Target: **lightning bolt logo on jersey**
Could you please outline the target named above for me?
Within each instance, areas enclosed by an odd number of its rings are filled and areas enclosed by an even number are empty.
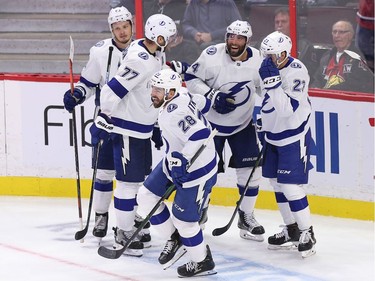
[[[259,51],[251,47],[247,47],[248,58],[244,61],[233,61],[226,51],[225,43],[221,43],[210,47],[202,53],[195,63],[190,67],[185,75],[187,86],[191,93],[205,95],[211,88],[227,94],[229,99],[229,97],[234,99],[236,107],[234,111],[224,115],[217,112],[211,108],[206,116],[213,126],[219,130],[218,135],[231,135],[242,130],[250,123],[255,102],[255,95],[260,93],[260,78],[258,72],[261,62]]]

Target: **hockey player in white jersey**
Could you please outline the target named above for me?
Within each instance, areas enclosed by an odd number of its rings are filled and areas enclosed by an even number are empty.
[[[159,262],[165,270],[174,263],[187,251],[191,261],[178,267],[177,271],[180,277],[189,277],[203,275],[215,274],[214,268],[215,266],[209,246],[205,243],[202,231],[199,225],[199,221],[203,207],[217,179],[217,158],[213,140],[209,139],[207,144],[195,161],[190,163],[194,155],[211,134],[211,129],[209,123],[203,115],[210,108],[210,101],[201,95],[190,95],[185,88],[181,88],[182,81],[180,75],[170,69],[163,69],[151,78],[152,92],[152,99],[154,107],[160,109],[158,120],[166,147],[166,153],[164,157],[150,174],[140,189],[138,196],[139,207],[138,212],[143,216],[147,215],[171,185],[175,185],[176,193],[170,211],[166,205],[162,203],[150,220],[154,229],[169,238],[159,258]]]
[[[132,17],[131,13],[124,7],[118,7],[110,10],[108,17],[108,23],[112,34],[112,38],[105,39],[95,44],[90,50],[90,54],[89,59],[85,67],[82,71],[79,82],[75,85],[73,94],[68,90],[64,96],[64,103],[65,107],[69,112],[73,111],[75,106],[82,103],[92,97],[94,97],[96,108],[94,115],[95,118],[100,107],[100,90],[116,73],[126,50],[132,41],[133,30]],[[95,212],[95,225],[93,229],[93,235],[100,238],[104,237],[107,233],[108,225],[108,213],[113,191],[113,181],[115,174],[112,149],[112,140],[103,141],[98,159],[96,179],[94,185],[93,204],[93,208]],[[95,150],[92,155],[96,155]]]
[[[260,78],[258,72],[261,62],[261,58],[258,50],[249,46],[252,30],[250,24],[245,21],[235,21],[227,27],[225,43],[214,45],[204,50],[200,56],[188,69],[185,75],[187,87],[191,93],[204,95],[212,101],[212,106],[208,113],[207,118],[210,122],[212,127],[217,129],[219,133],[215,137],[215,146],[220,158],[219,167],[219,173],[224,171],[225,160],[224,155],[225,142],[228,143],[232,153],[228,166],[235,169],[237,177],[237,186],[240,194],[244,193],[249,176],[259,153],[259,147],[254,125],[251,121],[256,97],[260,95]],[[254,208],[258,194],[261,175],[261,168],[256,168],[255,172],[249,183],[249,187],[240,206],[238,224],[241,238],[259,241],[263,241],[264,228],[256,220],[254,214]]]
[[[303,186],[308,183],[308,174],[312,166],[310,162],[310,151],[313,144],[310,128],[311,106],[308,95],[309,75],[307,69],[301,61],[290,56],[292,45],[291,39],[279,31],[275,31],[267,36],[261,43],[261,52],[265,57],[259,70],[260,75],[263,81],[263,98],[260,115],[261,119],[257,121],[264,135],[264,142],[265,148],[262,175],[269,180],[274,190],[277,203],[285,225],[281,233],[276,234],[268,238],[269,249],[289,248],[298,245],[298,250],[305,258],[315,253],[315,238],[311,221],[309,205]]]
[[[97,145],[103,139],[111,139],[113,143],[113,154],[116,173],[116,188],[114,192],[114,202],[117,225],[115,232],[115,244],[124,244],[134,231],[132,222],[135,218],[137,205],[136,196],[139,188],[151,170],[152,162],[151,143],[150,139],[159,111],[152,107],[150,99],[151,89],[148,82],[154,73],[162,68],[165,63],[165,57],[164,50],[169,42],[176,32],[176,26],[173,20],[164,15],[156,14],[148,18],[145,25],[145,38],[133,41],[129,47],[126,55],[116,75],[103,87],[100,98],[101,110],[90,129],[93,145]],[[125,254],[142,256],[143,243],[136,241],[130,245]]]

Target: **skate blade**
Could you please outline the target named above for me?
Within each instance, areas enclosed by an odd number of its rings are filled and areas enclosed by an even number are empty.
[[[185,247],[182,246],[176,253],[174,257],[168,262],[162,265],[163,266],[163,270],[165,270],[167,269],[177,262],[181,257],[185,255],[187,251]]]
[[[315,254],[316,254],[315,246],[313,246],[313,248],[309,250],[300,252],[302,257],[303,258],[307,258]]]
[[[179,278],[187,278],[196,277],[207,276],[217,274],[217,271],[213,270],[209,270],[209,271],[202,272],[198,274],[191,276],[184,276],[178,275]]]
[[[287,243],[286,243],[282,245],[271,245],[269,244],[267,248],[270,250],[281,250],[290,251],[297,250],[298,248],[298,244],[294,244],[294,243],[289,242]]]
[[[240,230],[240,237],[246,240],[251,240],[259,242],[263,242],[264,240],[264,236],[262,235],[255,235],[251,233],[248,231],[244,230]]]
[[[143,256],[143,251],[138,249],[131,249],[127,248],[123,254],[126,256],[141,257]]]
[[[130,256],[138,257],[142,257],[143,255],[143,253],[142,249],[132,249],[128,248],[124,251],[123,255]],[[123,245],[115,242],[113,245],[113,249],[116,250],[120,249],[124,246]]]
[[[151,248],[152,244],[151,246],[151,242],[142,242],[143,244],[143,248]]]

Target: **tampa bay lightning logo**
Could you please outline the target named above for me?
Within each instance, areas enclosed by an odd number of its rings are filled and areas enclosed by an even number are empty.
[[[302,68],[301,64],[300,64],[297,62],[292,62],[290,65],[290,67],[295,68]]]
[[[169,104],[167,108],[167,112],[169,113],[173,111],[179,107],[175,104],[173,103],[171,104]]]
[[[146,60],[150,57],[149,56],[146,52],[140,52],[138,55],[141,59]]]
[[[214,46],[212,46],[210,47],[206,50],[207,55],[208,54],[209,55],[213,55],[217,52],[217,48]]]
[[[166,24],[167,23],[163,20],[162,19],[159,23],[160,26],[165,26]]]
[[[245,104],[249,101],[251,94],[251,90],[248,85],[251,81],[245,81],[241,82],[230,82],[221,86],[218,90],[227,93],[227,96],[235,99],[236,103],[235,102],[236,108]]]
[[[94,45],[96,46],[94,47],[100,47],[104,45],[104,41],[102,41],[104,40],[100,41]]]
[[[279,37],[278,42],[278,43],[282,43],[284,40],[284,38],[283,37]]]

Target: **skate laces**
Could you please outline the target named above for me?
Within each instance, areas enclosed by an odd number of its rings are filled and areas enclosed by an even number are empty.
[[[104,230],[106,227],[106,219],[104,215],[98,215],[95,222],[95,226],[93,226],[97,229],[99,229]]]
[[[186,266],[186,270],[189,272],[195,272],[199,269],[198,267],[198,263],[193,261],[191,261],[187,263]]]
[[[173,240],[168,240],[165,246],[164,247],[163,251],[161,251],[165,254],[168,254],[172,252],[174,246],[177,242]]]
[[[261,225],[256,221],[256,220],[254,216],[254,215],[253,211],[252,213],[244,213],[244,220],[247,224],[253,228]]]
[[[282,231],[278,233],[277,232],[274,236],[277,238],[280,238],[285,237],[285,241],[286,240],[290,239],[288,232],[287,227],[286,225],[280,225],[281,228],[282,226]]]
[[[303,244],[309,243],[308,242],[313,239],[311,239],[311,235],[309,229],[302,231],[301,233],[299,242]]]

